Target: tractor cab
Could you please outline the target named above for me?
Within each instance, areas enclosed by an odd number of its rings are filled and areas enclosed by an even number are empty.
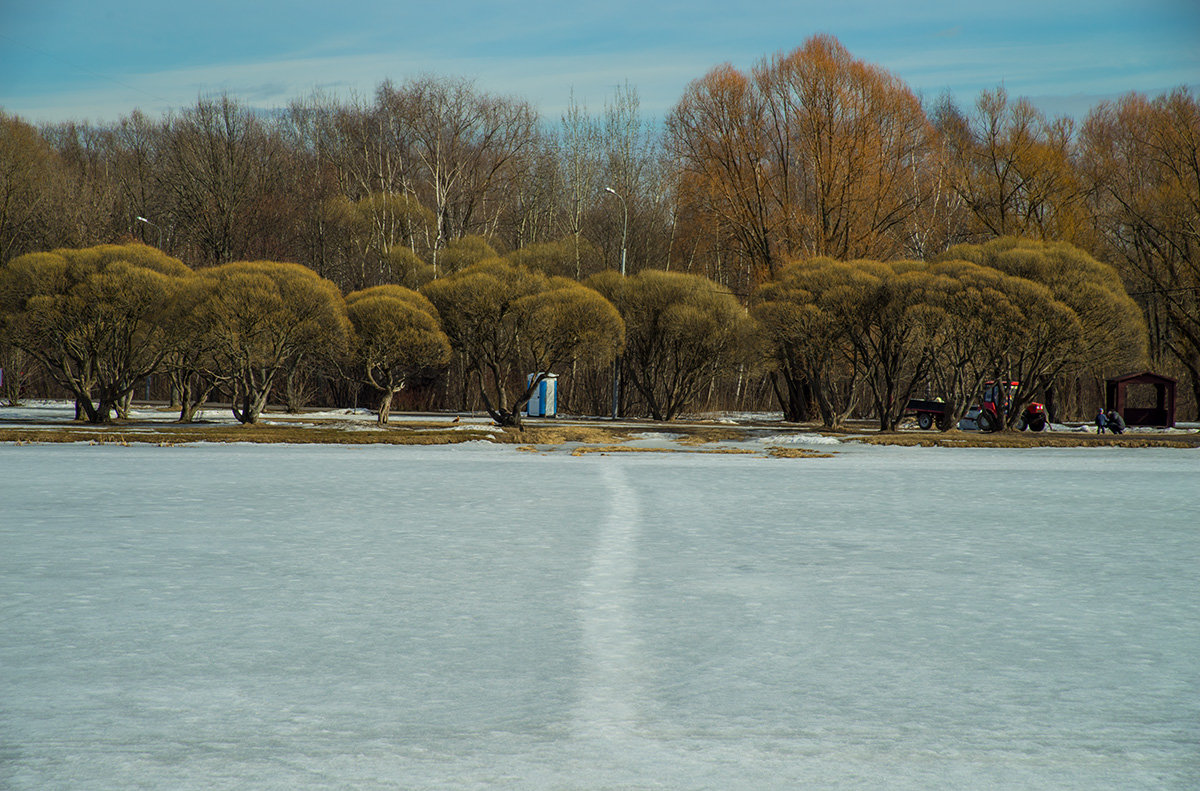
[[[1020,383],[1016,381],[1004,381],[1000,382],[988,381],[984,383],[982,399],[984,409],[995,415],[1000,413],[1010,402],[1012,393],[1016,390]]]
[[[1006,424],[1009,407],[1013,394],[1020,384],[1016,381],[986,381],[984,385],[978,414],[975,419],[979,429],[986,432],[998,430]],[[1020,430],[1042,431],[1047,427],[1048,421],[1043,403],[1031,402],[1025,407],[1018,426]]]

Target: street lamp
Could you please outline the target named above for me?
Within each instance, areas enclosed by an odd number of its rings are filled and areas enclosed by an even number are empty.
[[[613,195],[619,199],[623,206],[623,216],[624,214],[621,254],[621,272],[622,276],[626,276],[626,248],[628,221],[628,215],[627,204],[624,198],[611,187],[606,187],[605,191]]]
[[[136,216],[134,220],[153,226],[158,229],[158,246],[160,250],[162,247],[162,228],[157,224],[142,216]]]
[[[605,192],[612,194],[622,202],[624,216],[621,252],[621,265],[620,270],[623,278],[626,274],[626,260],[628,215],[627,204],[624,198],[611,187],[605,187]],[[614,421],[618,418],[619,414],[620,380],[621,359],[619,355],[614,361],[613,370],[611,417]]]

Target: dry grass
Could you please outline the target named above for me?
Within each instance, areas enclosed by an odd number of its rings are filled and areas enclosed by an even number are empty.
[[[683,445],[698,445],[716,442],[738,441],[745,438],[745,432],[739,428],[721,427],[702,427],[676,426],[671,429],[683,435],[676,441]]]
[[[528,426],[522,431],[518,431],[507,429],[497,434],[496,441],[500,442],[542,445],[558,445],[566,443],[596,444],[622,442],[628,439],[628,435],[622,431],[600,426],[572,425],[558,426]]]
[[[230,443],[235,442],[294,444],[332,444],[355,445],[375,444],[420,445],[451,444],[475,440],[489,440],[499,430],[482,427],[478,430],[438,431],[392,427],[349,430],[329,427],[273,425],[137,424],[122,424],[109,427],[71,425],[23,429],[0,427],[0,442],[40,443],[63,442],[83,442],[95,444],[150,444],[163,446],[200,442]]]
[[[669,453],[755,455],[760,451],[746,449],[730,448],[695,449],[662,447],[648,448],[606,445],[608,446],[585,446],[574,449],[570,455],[575,456],[581,456],[596,453],[604,455],[615,453]]]
[[[883,433],[867,436],[846,437],[847,440],[876,445],[893,445],[913,447],[970,447],[993,448],[1079,447],[1140,447],[1193,448],[1200,447],[1200,435],[1161,435],[1147,434],[1099,435],[1080,432],[1000,432],[988,434],[954,430],[947,432],[899,433]]]
[[[775,458],[815,458],[826,454],[804,448],[773,447],[765,449],[701,448],[711,443],[744,441],[754,436],[755,427],[658,425],[642,429],[616,428],[603,422],[562,424],[527,424],[522,432],[486,424],[459,424],[451,431],[445,421],[406,421],[385,426],[331,420],[291,422],[271,415],[271,423],[240,425],[225,423],[178,424],[153,421],[129,421],[97,426],[82,423],[0,424],[0,442],[19,444],[65,442],[126,445],[141,444],[168,446],[200,442],[229,442],[362,445],[371,444],[412,445],[442,445],[481,440],[514,445],[525,451],[568,443],[582,445],[575,453],[656,452],[704,452],[746,454],[764,453]],[[866,444],[936,447],[1030,448],[1037,447],[1129,447],[1200,448],[1200,434],[1166,434],[1132,433],[1116,435],[1081,432],[1001,432],[990,434],[957,431],[881,433],[861,428],[856,432],[828,432],[815,427],[806,430]],[[620,445],[646,431],[668,431],[677,436],[670,447],[631,449]]]
[[[769,446],[765,451],[768,456],[775,458],[832,458],[835,454],[827,452],[823,452],[805,448],[794,448],[774,446]]]

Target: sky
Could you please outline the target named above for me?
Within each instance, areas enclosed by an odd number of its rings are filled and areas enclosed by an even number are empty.
[[[115,121],[138,108],[152,117],[195,104],[199,97],[227,93],[254,107],[270,110],[319,90],[339,98],[370,97],[385,78],[397,83],[422,75],[470,78],[482,92],[529,100],[547,120],[556,120],[572,99],[595,113],[625,84],[637,90],[644,115],[662,118],[680,98],[688,84],[724,62],[746,70],[768,56],[793,51],[818,32],[835,36],[854,56],[887,69],[930,100],[948,91],[961,105],[970,106],[981,91],[1003,85],[1011,96],[1027,96],[1048,113],[1082,116],[1094,104],[1134,90],[1153,95],[1183,85],[1200,87],[1200,0],[1013,0],[983,3],[966,0],[898,3],[893,0],[759,0],[752,2],[621,0],[593,3],[534,0],[519,3],[473,0],[412,1],[196,0],[0,0],[0,109],[33,122]]]

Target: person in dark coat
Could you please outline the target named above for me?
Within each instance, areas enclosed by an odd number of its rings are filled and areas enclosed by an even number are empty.
[[[1114,409],[1109,411],[1106,417],[1107,426],[1110,432],[1117,434],[1122,434],[1127,427],[1121,415]]]
[[[1100,407],[1096,416],[1095,421],[1098,430],[1097,434],[1103,434],[1106,428],[1107,420],[1105,413],[1102,407]]]

